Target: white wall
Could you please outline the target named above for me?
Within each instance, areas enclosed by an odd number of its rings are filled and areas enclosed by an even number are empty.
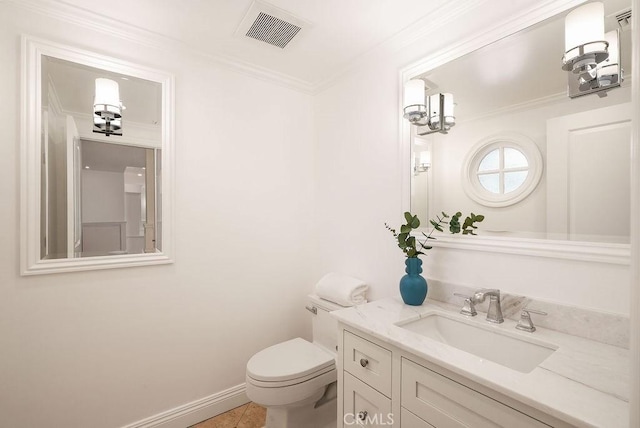
[[[5,202],[0,207],[0,315],[0,427],[115,427],[122,426],[244,383],[245,363],[254,352],[276,342],[310,332],[308,312],[304,310],[304,298],[315,280],[311,253],[313,246],[313,134],[312,97],[230,71],[205,58],[145,46],[45,17],[0,1],[0,51],[4,52],[0,73],[1,113],[4,122],[0,147],[0,194]],[[20,37],[21,32],[173,72],[176,78],[176,185],[175,264],[170,265],[27,277],[19,277],[19,205]],[[248,115],[247,105],[255,109]]]
[[[441,28],[397,50],[381,48],[367,57],[334,85],[316,96],[316,163],[318,178],[317,198],[318,250],[317,274],[330,270],[342,271],[363,278],[372,286],[371,297],[398,296],[398,281],[404,273],[403,255],[384,226],[385,221],[398,226],[402,221],[402,177],[398,123],[400,116],[399,70],[442,49],[451,42],[467,38],[469,34],[480,34],[508,17],[523,13],[530,4],[504,0],[492,4],[491,14],[479,10],[458,16],[456,20],[446,25],[446,31]],[[629,266],[538,258],[515,255],[434,248],[425,260],[424,269],[426,276],[472,287],[495,287],[505,291],[566,304],[586,307],[623,314],[629,314]],[[451,136],[459,130],[454,127]]]

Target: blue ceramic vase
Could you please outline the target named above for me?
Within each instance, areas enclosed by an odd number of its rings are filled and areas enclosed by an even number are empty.
[[[408,258],[405,260],[406,268],[405,270],[407,274],[402,277],[400,281],[400,294],[405,304],[414,306],[418,306],[422,304],[426,297],[428,288],[426,280],[419,274],[422,273],[422,260],[416,257],[414,258]]]

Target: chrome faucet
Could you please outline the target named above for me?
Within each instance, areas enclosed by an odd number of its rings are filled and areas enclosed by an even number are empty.
[[[532,333],[532,332],[537,331],[531,319],[530,313],[533,313],[541,315],[547,315],[547,313],[543,311],[536,310],[527,308],[523,308],[521,314],[521,318],[516,326],[516,330],[517,329]]]
[[[500,290],[496,289],[480,289],[474,293],[471,297],[471,301],[475,304],[484,302],[487,295],[490,299],[489,307],[486,318],[487,321],[494,323],[502,323],[504,320],[501,307],[500,294]]]

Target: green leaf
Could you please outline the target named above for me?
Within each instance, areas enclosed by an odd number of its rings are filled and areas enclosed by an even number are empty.
[[[437,238],[431,236],[435,230],[442,232],[447,225],[451,233],[458,233],[462,232],[465,235],[475,235],[474,231],[478,227],[473,223],[483,221],[485,216],[472,213],[465,219],[461,226],[460,218],[463,214],[459,211],[451,217],[443,211],[440,216],[436,216],[437,221],[429,218],[429,223],[434,228],[427,233],[421,232],[425,240],[421,243],[415,236],[411,236],[411,232],[415,229],[419,228],[421,223],[417,215],[414,215],[409,212],[404,213],[406,224],[401,225],[399,234],[385,222],[385,226],[394,236],[398,242],[398,246],[408,258],[415,258],[419,255],[425,254],[422,250],[429,250],[434,247],[425,244],[429,241],[428,240]]]

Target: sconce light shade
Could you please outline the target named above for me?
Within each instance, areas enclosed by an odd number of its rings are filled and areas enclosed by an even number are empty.
[[[404,90],[404,113],[403,117],[413,124],[426,124],[421,120],[426,117],[425,92],[425,82],[420,79],[414,79],[405,83]]]
[[[444,93],[444,117],[445,125],[449,126],[453,126],[455,123],[454,107],[455,107],[453,99],[453,95],[450,93]]]
[[[608,43],[608,47],[609,57],[604,61],[598,65],[597,72],[597,80],[600,87],[606,87],[620,82],[621,78],[619,40],[619,30],[615,30],[605,33],[605,39]]]
[[[407,82],[404,87],[404,103],[405,107],[416,105],[425,105],[425,82],[420,79],[414,79]]]
[[[584,45],[584,54],[607,49],[604,43],[604,5],[600,2],[592,2],[584,5],[574,10],[568,14],[565,20],[565,44],[566,60],[571,60],[580,55],[579,47]]]
[[[120,99],[118,83],[114,80],[103,78],[97,78],[95,81],[95,93],[93,111],[94,125],[93,132],[106,134],[106,136],[113,135],[122,135],[121,130],[121,120],[123,107]]]
[[[117,118],[121,117],[121,106],[118,83],[113,80],[104,78],[97,78],[95,82],[94,112],[100,116],[111,116]]]
[[[609,54],[607,50],[607,43],[604,36],[604,6],[602,2],[592,2],[584,5],[570,12],[565,19],[565,54],[563,58],[563,69],[577,74],[581,85],[594,80],[597,74],[596,68],[598,64],[607,59]]]

